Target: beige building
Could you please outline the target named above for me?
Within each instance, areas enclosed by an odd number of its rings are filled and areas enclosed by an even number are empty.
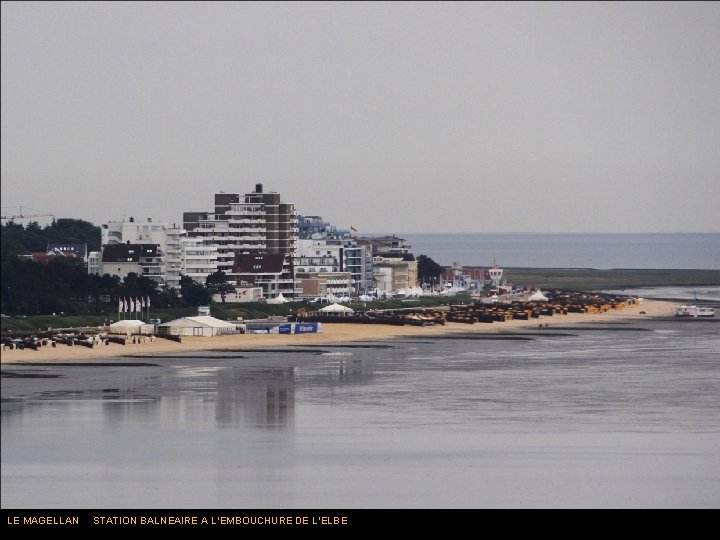
[[[401,258],[387,257],[374,257],[373,262],[373,274],[375,281],[375,287],[380,291],[393,292],[417,286],[417,263],[411,255],[407,255]]]
[[[353,290],[353,281],[351,272],[299,272],[295,275],[297,291],[297,296],[301,298],[323,298],[330,294],[340,297],[345,296],[349,296]]]

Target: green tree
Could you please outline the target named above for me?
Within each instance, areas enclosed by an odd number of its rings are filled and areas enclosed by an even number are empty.
[[[225,303],[227,294],[234,291],[234,286],[227,282],[226,274],[221,269],[210,275],[206,278],[206,286],[210,294],[218,294],[221,296],[221,300],[223,304]]]
[[[44,227],[40,227],[37,222],[31,222],[25,226],[11,222],[4,224],[0,227],[0,242],[2,246],[2,259],[5,260],[23,253],[45,251],[48,243],[77,244],[86,244],[88,251],[99,251],[101,238],[100,228],[84,220],[65,218],[61,218]]]
[[[178,291],[165,285],[162,288],[155,299],[152,301],[152,305],[156,307],[173,307],[181,305],[182,301],[178,295]]]
[[[203,285],[194,281],[193,279],[185,275],[181,275],[180,282],[180,292],[182,299],[183,305],[188,306],[195,306],[206,305],[210,303],[210,293],[207,288]]]
[[[29,260],[21,260],[16,257],[2,262],[0,281],[1,294],[0,299],[2,313],[12,315],[21,314],[25,315],[48,314],[56,312],[77,313],[88,303],[89,279],[84,267],[79,260],[59,258],[42,264]]]
[[[123,278],[122,290],[122,294],[132,297],[151,297],[151,299],[156,296],[158,291],[156,282],[146,276],[137,275],[139,274],[132,272]]]
[[[445,269],[437,263],[431,258],[425,255],[421,255],[417,257],[418,271],[418,277],[421,282],[426,282],[431,283],[434,279],[438,279],[440,275]]]

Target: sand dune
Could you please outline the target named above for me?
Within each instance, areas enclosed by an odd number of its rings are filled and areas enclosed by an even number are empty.
[[[620,310],[613,310],[600,314],[575,314],[546,316],[528,321],[515,320],[488,324],[478,323],[471,325],[460,323],[448,323],[443,326],[422,327],[348,324],[323,324],[323,333],[294,335],[266,334],[255,334],[209,337],[184,337],[182,343],[159,339],[154,342],[123,345],[116,344],[102,345],[91,349],[86,347],[61,345],[55,348],[45,346],[39,350],[4,350],[0,357],[0,361],[5,364],[78,360],[82,361],[110,357],[141,355],[160,355],[205,350],[220,350],[236,348],[266,348],[296,345],[342,343],[354,341],[385,340],[400,337],[444,335],[459,333],[493,333],[548,325],[549,328],[562,325],[597,322],[613,322],[635,320],[650,317],[673,316],[675,303],[647,300],[642,304],[630,306]]]

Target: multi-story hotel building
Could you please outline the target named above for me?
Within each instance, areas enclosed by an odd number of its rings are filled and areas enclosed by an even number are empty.
[[[281,293],[288,297],[294,296],[292,259],[297,238],[297,215],[293,204],[281,202],[280,194],[274,192],[264,193],[262,184],[256,184],[254,192],[242,195],[235,193],[215,193],[215,212],[184,212],[183,225],[189,237],[201,239],[204,246],[213,247],[217,250],[217,269],[225,272],[229,279],[236,281],[237,286],[261,285],[266,297],[271,298]],[[255,257],[261,257],[263,262],[253,262]],[[278,270],[278,261],[282,262]]]
[[[358,294],[365,292],[371,287],[373,281],[372,272],[372,247],[369,242],[362,244],[346,230],[339,230],[319,216],[299,216],[298,226],[299,234],[295,256],[295,273],[302,272],[350,272],[350,292]]]

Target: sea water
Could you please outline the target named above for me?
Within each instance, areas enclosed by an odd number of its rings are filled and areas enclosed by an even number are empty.
[[[716,507],[720,506],[720,327],[717,321],[671,320],[563,325],[508,335],[438,337],[271,350],[192,353],[168,357],[107,360],[71,365],[2,365],[2,508],[275,508]]]
[[[624,269],[720,269],[720,233],[626,234],[575,234],[521,233],[423,234],[398,234],[410,244],[415,255],[425,254],[443,266],[451,266],[455,261],[465,266],[490,266],[494,262],[503,267]]]

